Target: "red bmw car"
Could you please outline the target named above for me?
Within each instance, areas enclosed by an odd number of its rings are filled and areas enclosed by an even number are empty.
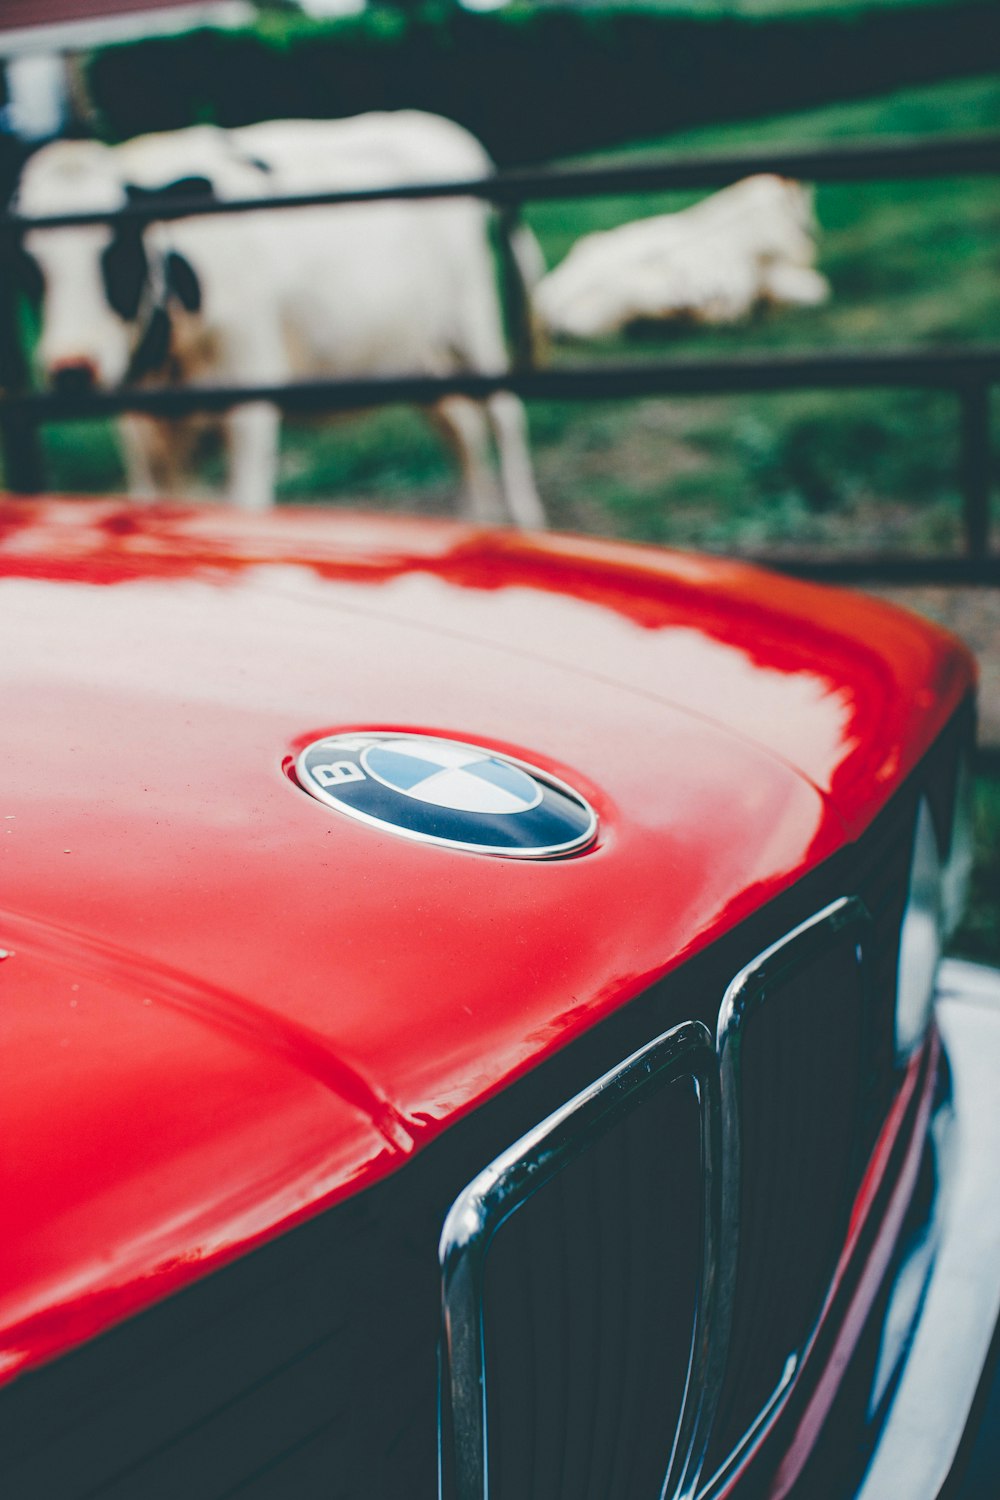
[[[285,512],[267,517],[90,502],[7,502],[0,510],[2,806],[0,810],[0,1202],[0,1472],[5,1500],[453,1497],[463,1500],[706,1500],[796,1497],[931,1500],[953,1473],[986,1375],[1000,1301],[999,983],[991,971],[938,960],[968,873],[967,766],[973,735],[974,664],[958,641],[888,606],[722,562],[579,539],[478,532],[452,524]]]

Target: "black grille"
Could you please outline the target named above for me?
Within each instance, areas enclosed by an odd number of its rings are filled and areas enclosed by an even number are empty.
[[[850,1209],[860,1178],[861,1102],[865,1079],[866,1007],[854,932],[837,934],[790,976],[768,987],[749,1009],[740,1039],[739,1088],[741,1175],[739,1202],[739,1251],[730,1353],[708,1464],[711,1474],[735,1448],[777,1391],[792,1361],[805,1345],[819,1315],[846,1233]]]
[[[701,1257],[701,1169],[699,1111],[693,1079],[671,1084],[590,1148],[526,1203],[499,1231],[487,1255],[484,1312],[491,1497],[513,1500],[659,1500],[680,1412],[690,1352]]]

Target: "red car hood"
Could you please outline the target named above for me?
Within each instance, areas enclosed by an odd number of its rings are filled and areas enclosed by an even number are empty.
[[[0,1102],[5,1228],[0,1240],[0,1367],[9,1375],[59,1351],[395,1167],[437,1132],[778,893],[866,826],[969,691],[972,669],[965,650],[941,632],[882,605],[723,563],[592,541],[477,533],[455,525],[287,512],[264,518],[71,502],[0,506],[0,589],[3,795],[0,807],[0,1019],[6,1084]],[[288,774],[297,748],[327,731],[359,727],[420,729],[501,749],[553,771],[589,797],[601,819],[597,847],[563,862],[508,861],[413,843],[345,818],[303,794]]]

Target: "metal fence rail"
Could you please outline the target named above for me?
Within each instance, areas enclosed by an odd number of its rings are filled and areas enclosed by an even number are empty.
[[[582,401],[663,395],[740,394],[804,389],[917,388],[953,393],[961,404],[963,503],[965,557],[941,559],[787,559],[787,567],[815,576],[843,578],[884,577],[1000,584],[1000,558],[989,557],[989,391],[1000,382],[1000,346],[980,349],[778,354],[708,359],[653,360],[500,374],[355,379],[270,385],[134,389],[66,396],[35,393],[0,398],[0,420],[33,426],[49,421],[106,418],[128,411],[178,418],[198,412],[222,413],[241,403],[267,400],[289,413],[311,415],[398,403],[429,404],[448,393],[480,399],[506,389],[530,401]]]
[[[237,214],[269,208],[283,209],[402,200],[420,200],[470,196],[505,204],[725,186],[759,172],[818,182],[880,181],[947,176],[1000,174],[1000,132],[984,132],[922,142],[896,140],[736,153],[702,153],[695,155],[666,155],[649,162],[616,161],[603,166],[543,168],[499,173],[485,178],[272,197],[221,200],[201,196],[132,204],[119,209],[28,218],[9,213],[0,218],[1,231],[18,234],[29,228],[59,228],[114,222],[151,222],[206,215]]]
[[[953,558],[787,558],[781,565],[810,576],[1000,584],[1000,558],[990,554],[990,389],[1000,383],[1000,347],[829,353],[778,353],[710,359],[687,358],[584,365],[484,376],[374,378],[244,387],[127,388],[107,393],[52,395],[27,391],[27,365],[18,343],[13,290],[0,278],[0,431],[9,488],[30,494],[44,488],[37,428],[51,421],[108,417],[127,410],[175,418],[196,412],[222,412],[244,402],[266,400],[289,412],[317,414],[397,403],[430,403],[451,392],[477,398],[508,389],[528,400],[587,400],[658,395],[734,394],[804,389],[917,388],[950,392],[960,404],[960,479],[963,501],[965,556]],[[198,216],[394,200],[473,196],[507,206],[532,201],[722,186],[761,171],[826,183],[960,175],[1000,175],[1000,132],[919,142],[891,140],[826,147],[662,157],[656,161],[510,172],[468,181],[224,201],[203,197],[133,204],[118,210],[27,219],[13,214],[0,215],[0,260],[27,230],[127,221],[150,222]]]

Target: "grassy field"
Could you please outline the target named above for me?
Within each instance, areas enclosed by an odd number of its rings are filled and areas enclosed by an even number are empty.
[[[562,524],[617,531],[657,541],[728,549],[787,543],[934,548],[958,543],[955,403],[943,395],[886,391],[639,402],[627,409],[603,408],[583,433],[580,413],[563,409],[534,413],[546,497]],[[686,330],[606,352],[711,354],[776,348],[856,348],[987,340],[1000,337],[1000,200],[994,180],[956,180],[821,187],[817,192],[821,266],[833,286],[832,300],[822,309],[777,313],[728,330]],[[804,142],[990,128],[1000,120],[1000,80],[990,79],[912,91],[888,98],[759,123],[752,132],[734,127],[688,133],[656,145],[690,150]],[[570,228],[561,204],[532,209],[532,219],[550,257],[559,258],[579,230],[600,228],[684,202],[676,198],[649,202],[608,200],[581,205],[579,221]]]
[[[824,13],[856,11],[859,7],[859,0],[646,0],[646,4],[652,4],[676,14],[753,16],[770,17],[814,14],[821,9]],[[881,6],[887,8],[909,8],[935,0],[864,0],[865,10]]]
[[[954,402],[944,395],[887,391],[704,399],[650,399],[626,403],[538,405],[530,414],[541,487],[555,526],[723,550],[796,544],[881,545],[929,549],[957,545],[959,512],[955,481],[957,428]],[[835,186],[817,190],[821,264],[834,289],[824,308],[773,314],[727,330],[678,329],[643,339],[552,351],[553,360],[660,357],[667,353],[718,355],[734,350],[924,345],[1000,338],[1000,196],[992,179],[956,179],[937,182]],[[452,503],[453,477],[436,438],[415,413],[385,411],[321,428],[292,429],[285,435],[281,498],[446,512]],[[742,126],[697,130],[632,149],[633,157],[670,149],[705,149],[860,138],[878,134],[932,134],[994,127],[1000,119],[1000,79],[990,78],[942,85]],[[684,205],[693,195],[658,195],[531,206],[527,214],[552,265],[581,233]],[[122,481],[111,434],[79,427],[49,433],[52,480],[62,489],[104,489]]]
[[[543,493],[557,527],[728,550],[801,543],[934,549],[958,544],[955,403],[945,395],[890,391],[834,394],[806,392],[775,396],[535,406],[532,431]],[[831,302],[821,309],[774,314],[728,330],[677,329],[651,338],[552,351],[556,361],[790,348],[871,347],[997,339],[1000,335],[1000,198],[991,179],[837,186],[817,191],[822,267],[834,287]],[[451,477],[433,440],[412,413],[385,413],[349,427],[290,437],[282,493],[287,499],[335,496],[429,509],[448,507]],[[636,148],[632,154],[866,137],[878,133],[931,133],[989,128],[1000,120],[1000,80],[989,79],[915,90],[887,99],[834,107],[745,127],[702,130]],[[691,194],[530,206],[528,216],[552,265],[581,233],[686,204]]]
[[[803,392],[777,396],[538,405],[530,413],[541,486],[555,526],[721,550],[820,543],[934,549],[959,545],[959,506],[955,478],[957,435],[955,403],[945,395],[891,391],[834,394]],[[676,329],[637,341],[610,340],[591,347],[554,349],[552,360],[660,357],[666,352],[717,355],[734,350],[946,344],[1000,338],[1000,196],[988,178],[826,187],[817,192],[822,267],[834,292],[826,308],[773,314],[729,330]],[[450,506],[452,478],[435,440],[412,412],[384,412],[323,431],[289,433],[280,494],[289,501],[319,499],[436,511]],[[937,86],[742,127],[701,130],[634,148],[633,157],[668,149],[703,149],[868,137],[874,134],[930,134],[990,128],[1000,119],[1000,79]],[[580,234],[689,203],[692,195],[658,195],[531,206],[527,215],[553,265]]]

